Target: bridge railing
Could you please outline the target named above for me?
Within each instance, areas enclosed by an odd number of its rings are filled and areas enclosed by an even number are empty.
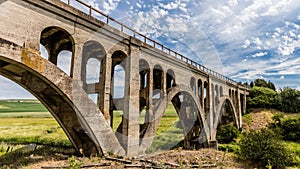
[[[127,26],[106,14],[97,9],[90,5],[89,5],[81,0],[61,0],[64,2],[73,7],[86,13],[90,16],[95,18],[115,28],[128,35],[140,40],[145,43],[165,53],[175,57],[182,61],[183,61],[195,67],[199,70],[203,71],[214,77],[235,85],[239,84],[235,81],[229,78],[202,65],[173,50],[154,40],[142,34]],[[75,4],[76,3],[82,5],[84,8],[79,9]]]

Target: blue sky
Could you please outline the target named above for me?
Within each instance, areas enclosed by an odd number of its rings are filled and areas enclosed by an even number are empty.
[[[217,1],[209,0],[177,0],[173,1],[167,0],[149,0],[145,1],[137,0],[84,0],[84,1],[106,13],[138,31],[176,50],[207,67],[227,76],[237,81],[248,82],[257,78],[262,78],[273,81],[278,89],[285,86],[300,89],[300,12],[300,2],[295,0],[221,0]],[[30,97],[27,93],[23,93],[14,85],[0,77],[0,89],[1,87],[0,99],[7,97]],[[17,91],[17,94],[11,94],[12,91]]]

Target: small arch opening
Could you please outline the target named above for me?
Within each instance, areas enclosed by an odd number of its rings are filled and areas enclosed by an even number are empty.
[[[45,58],[46,58],[54,64],[61,68],[67,74],[72,77],[73,60],[74,48],[74,40],[70,34],[65,30],[61,28],[57,27],[47,27],[41,32],[40,41],[41,46],[43,46],[40,50],[43,55],[42,51],[43,52],[48,51],[48,59],[45,54]]]
[[[150,69],[149,65],[147,61],[143,59],[142,59],[140,60],[139,61],[139,77],[140,81],[139,100],[140,119],[140,133],[143,133],[147,128],[150,120],[148,119],[150,118],[149,111],[149,92],[150,74]]]
[[[163,85],[164,87],[163,82],[164,82],[163,79],[164,78],[163,71],[162,67],[159,65],[155,65],[153,69],[153,102],[155,102],[159,99],[162,98],[163,92]]]
[[[193,92],[195,93],[196,92],[196,88],[195,79],[194,77],[191,77],[190,84],[190,86]]]
[[[127,118],[128,117],[124,117],[124,110],[125,104],[124,106],[125,93],[126,83],[125,85],[126,77],[126,67],[127,59],[126,61],[127,56],[124,52],[117,50],[112,54],[111,81],[111,88],[110,109],[110,122],[112,129],[118,133],[122,133],[122,124]],[[122,138],[118,137],[119,141],[122,142]]]
[[[202,94],[203,96],[202,91],[202,81],[200,78],[197,83],[198,85],[197,84],[198,88],[198,96],[200,99],[201,101],[202,99]]]
[[[70,76],[71,74],[71,70],[72,56],[72,52],[65,50],[64,50],[60,52],[57,57],[57,66],[67,74]]]
[[[175,76],[175,74],[173,70],[172,69],[168,69],[167,72],[167,90],[168,90],[176,85]]]

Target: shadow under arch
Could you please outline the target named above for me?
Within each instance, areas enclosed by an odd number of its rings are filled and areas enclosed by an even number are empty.
[[[57,67],[47,60],[42,58],[37,54],[31,53],[20,47],[17,47],[16,51],[22,51],[22,57],[16,57],[19,53],[17,52],[11,55],[5,56],[0,56],[0,74],[18,84],[35,96],[49,111],[60,125],[79,154],[88,155],[95,153],[105,154],[109,151],[113,150],[117,154],[124,154],[124,150],[116,144],[119,149],[113,149],[106,144],[104,142],[99,134],[95,133],[95,123],[96,121],[98,126],[100,124],[105,127],[106,122],[100,111],[93,102],[89,100],[83,89],[78,84],[74,83],[70,77]],[[24,61],[24,58],[29,57],[26,55],[31,55],[31,58],[40,61],[35,65]],[[87,103],[90,107],[85,109],[82,105]],[[112,134],[107,136],[110,137],[114,136],[112,131]],[[94,121],[89,116],[93,116]],[[108,124],[106,128],[110,128]],[[113,143],[115,141],[111,138]],[[81,99],[78,99],[79,95]],[[95,114],[90,114],[92,112]]]
[[[220,105],[217,110],[217,119],[214,120],[214,127],[216,128],[220,125],[218,124],[222,124],[222,121],[226,123],[229,123],[229,120],[233,120],[234,125],[239,129],[240,129],[239,121],[238,119],[238,115],[234,105],[230,97],[226,96],[221,96],[220,99]],[[229,112],[225,112],[225,110],[223,110],[227,108],[230,108],[230,110]],[[229,119],[224,119],[224,118],[228,118]],[[224,115],[228,114],[227,115],[227,116]],[[231,111],[231,115],[230,113]]]

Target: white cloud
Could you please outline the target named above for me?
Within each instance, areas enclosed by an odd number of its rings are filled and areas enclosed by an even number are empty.
[[[169,31],[174,32],[186,32],[188,31],[188,27],[187,26],[183,20],[179,18],[167,17],[166,20],[167,23],[169,28]]]
[[[228,0],[227,2],[229,6],[233,6],[233,7],[238,5],[238,0]]]
[[[114,8],[115,10],[119,2],[119,0],[114,0],[116,1],[111,0],[107,0],[109,1],[103,1],[103,6],[105,14],[106,13],[110,13],[110,11],[114,10]]]
[[[261,52],[257,53],[251,56],[254,58],[258,57],[262,57],[268,54],[267,52]]]
[[[250,46],[251,42],[247,39],[246,41],[245,39],[243,46],[242,44],[242,48],[248,48]]]

